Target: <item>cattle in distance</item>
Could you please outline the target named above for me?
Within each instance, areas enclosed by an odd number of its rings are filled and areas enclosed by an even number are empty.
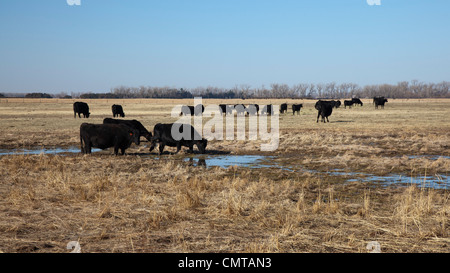
[[[373,104],[375,105],[375,109],[379,109],[378,108],[380,105],[383,110],[384,108],[384,106],[387,101],[388,103],[388,100],[383,96],[377,96],[379,97],[374,97],[373,100]]]
[[[123,112],[123,107],[120,105],[118,105],[114,104],[113,106],[112,104],[112,109],[113,117],[125,117],[124,110]]]
[[[317,119],[316,123],[317,122],[319,121],[319,117],[321,117],[323,123],[324,122],[325,124],[326,120],[328,123],[329,121],[328,117],[332,114],[332,110],[335,105],[335,101],[324,101],[320,100],[316,102],[315,107],[318,111]]]
[[[303,106],[303,104],[293,104],[292,107],[293,114],[294,116],[296,112],[299,116],[300,115],[300,111]]]
[[[90,115],[89,108],[88,104],[83,102],[76,102],[73,104],[74,118],[76,118],[77,113],[78,115],[78,117],[81,118],[81,115],[82,113],[84,118],[89,118]]]

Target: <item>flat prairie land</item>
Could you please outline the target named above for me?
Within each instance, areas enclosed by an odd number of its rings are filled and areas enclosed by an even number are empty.
[[[226,168],[191,164],[186,158],[201,156],[189,154],[185,148],[178,154],[167,153],[161,156],[149,151],[149,142],[131,146],[124,156],[114,156],[111,149],[85,156],[78,152],[55,154],[25,154],[20,150],[65,148],[80,149],[79,128],[82,122],[102,123],[104,117],[112,117],[111,104],[122,104],[127,119],[137,119],[151,132],[155,124],[175,122],[181,118],[170,114],[176,105],[193,105],[194,99],[104,99],[80,100],[89,103],[91,115],[90,119],[74,118],[71,99],[41,99],[1,98],[0,106],[0,252],[68,252],[67,243],[78,241],[82,252],[357,252],[369,252],[369,242],[378,242],[382,252],[450,252],[450,197],[448,175],[450,168],[450,99],[388,99],[384,109],[375,109],[370,99],[362,100],[365,105],[334,109],[328,123],[316,122],[315,100],[228,100],[202,99],[205,106],[216,104],[289,104],[288,113],[279,115],[279,145],[275,151],[260,151],[263,140],[212,140],[208,142],[207,155],[264,155],[264,166],[231,166]],[[390,177],[395,175],[421,183],[381,183],[371,177]],[[303,103],[300,115],[292,115],[292,103]],[[438,187],[426,187],[429,177],[436,177]],[[203,125],[211,118],[203,117]],[[175,152],[169,146],[166,151]]]

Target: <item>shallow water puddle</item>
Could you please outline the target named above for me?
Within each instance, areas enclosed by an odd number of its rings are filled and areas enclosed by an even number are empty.
[[[392,185],[396,185],[400,184],[405,185],[415,185],[419,187],[439,189],[450,189],[450,177],[446,175],[426,176],[410,177],[397,174],[390,174],[386,176],[367,175],[366,177],[362,178],[349,179],[347,182],[353,182],[357,181],[362,182],[375,182],[380,183],[387,186]]]
[[[227,168],[231,166],[254,168],[274,168],[294,172],[304,172],[335,176],[343,176],[352,177],[345,180],[348,182],[375,182],[385,186],[396,185],[415,185],[422,187],[440,189],[450,189],[450,177],[447,175],[422,176],[414,177],[398,174],[391,174],[384,176],[379,176],[365,173],[347,172],[345,170],[335,169],[327,172],[323,172],[315,170],[306,169],[301,166],[296,165],[292,166],[285,166],[278,162],[276,156],[250,155],[232,155],[228,154],[214,155],[194,155],[183,158],[182,161],[187,162],[193,166],[216,167]],[[0,149],[0,156],[5,155],[23,154],[27,155],[50,154],[73,154],[80,153],[80,147],[70,147],[66,148],[52,148],[30,149],[11,149],[13,150]],[[145,156],[154,159],[163,159],[161,158],[171,159],[171,155],[154,156],[135,154],[138,156]],[[408,158],[426,157],[432,160],[436,160],[442,157],[450,158],[446,156],[411,156]],[[92,149],[92,153],[102,151],[101,149]]]
[[[192,163],[193,165],[202,166],[212,167],[216,166],[224,168],[227,168],[231,166],[235,166],[255,168],[261,168],[265,167],[261,164],[264,160],[268,160],[271,158],[267,156],[253,155],[221,155],[215,156],[201,155],[203,156],[189,157],[184,159],[184,161]]]
[[[53,154],[74,153],[80,153],[80,148],[78,147],[71,147],[67,148],[57,148],[25,149],[0,149],[0,156],[5,155],[12,155],[16,154],[21,155],[28,155],[49,154]],[[93,147],[92,152],[97,152],[103,150],[94,148]]]
[[[281,169],[293,172],[305,172],[335,176],[343,176],[358,177],[356,178],[350,178],[345,181],[350,182],[375,182],[384,186],[397,185],[416,185],[420,187],[439,189],[450,189],[450,178],[448,175],[422,176],[414,177],[397,174],[390,174],[385,176],[381,176],[365,173],[347,172],[344,170],[337,169],[327,172],[323,172],[305,169],[300,166],[295,166],[296,169],[280,165],[275,159],[277,158],[273,156],[245,155],[222,155],[218,156],[204,155],[200,155],[183,159],[195,166],[213,167],[214,166],[225,168],[232,166],[255,168],[274,168]],[[436,155],[436,159],[440,158]]]

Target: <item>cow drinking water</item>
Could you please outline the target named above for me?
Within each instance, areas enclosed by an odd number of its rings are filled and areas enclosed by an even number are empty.
[[[173,147],[177,147],[176,153],[178,153],[182,146],[189,147],[189,151],[193,153],[193,145],[195,144],[200,152],[200,153],[204,153],[207,145],[207,140],[201,137],[199,133],[192,126],[188,124],[175,123],[165,124],[158,123],[154,126],[154,130],[150,150],[151,152],[155,147],[158,142],[159,144],[159,154],[161,155],[163,151],[165,146]]]
[[[146,138],[149,142],[151,141],[152,133],[147,130],[142,124],[142,123],[136,120],[126,120],[118,119],[106,118],[103,120],[103,124],[124,124],[138,131],[139,135],[139,137],[142,136]]]

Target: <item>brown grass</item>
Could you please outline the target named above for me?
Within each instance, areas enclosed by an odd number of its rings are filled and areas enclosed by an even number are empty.
[[[410,158],[409,155],[426,155],[449,156],[450,124],[440,117],[448,115],[450,100],[403,101],[395,100],[387,104],[385,110],[375,110],[367,100],[362,108],[336,109],[329,124],[316,124],[312,101],[304,101],[305,106],[300,117],[280,116],[281,139],[279,148],[275,153],[277,163],[298,170],[293,172],[277,168],[253,169],[233,166],[227,169],[195,167],[179,161],[180,156],[166,156],[161,160],[133,155],[113,156],[111,151],[90,155],[9,155],[0,157],[0,252],[69,252],[66,247],[70,241],[79,241],[82,252],[367,252],[367,244],[372,241],[380,242],[382,252],[449,252],[449,220],[450,210],[448,190],[423,189],[415,187],[381,187],[372,183],[346,182],[334,176],[304,172],[302,168],[325,171],[338,168],[348,171],[380,174],[403,172],[412,176],[437,173],[447,174],[449,169],[449,159]],[[36,101],[0,99],[0,148],[78,146],[78,133],[80,122],[100,123],[104,117],[110,116],[110,104],[122,103],[128,118],[139,119],[149,130],[158,122],[172,122],[176,119],[170,117],[170,108],[181,101],[171,100],[108,100],[90,101],[92,116],[89,120],[72,118],[71,100],[46,100]],[[212,141],[208,146],[209,150],[228,151],[235,154],[258,153],[259,144],[246,141]],[[145,143],[139,147],[132,146],[130,153],[149,153]]]

